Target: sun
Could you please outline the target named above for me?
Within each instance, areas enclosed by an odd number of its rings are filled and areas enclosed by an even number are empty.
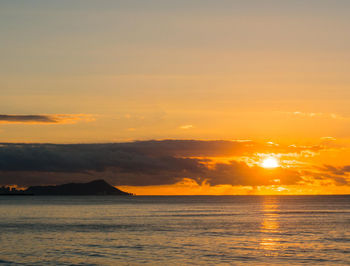
[[[265,168],[276,168],[280,166],[278,160],[276,158],[270,157],[265,159],[264,159],[261,164],[262,167]]]

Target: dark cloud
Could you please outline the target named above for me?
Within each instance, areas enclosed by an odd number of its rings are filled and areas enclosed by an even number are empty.
[[[265,185],[274,184],[274,180],[279,179],[281,184],[295,184],[301,180],[297,171],[282,168],[271,170],[267,170],[257,166],[251,167],[244,163],[233,160],[227,163],[215,163],[210,160],[210,156],[244,155],[261,150],[265,151],[271,147],[260,146],[252,142],[226,141],[167,140],[161,141],[141,141],[126,143],[89,144],[10,144],[6,143],[0,144],[0,184],[16,184],[22,186],[45,184],[57,184],[74,181],[85,181],[97,178],[103,178],[115,185],[135,185],[139,186],[173,184],[185,178],[190,178],[200,183],[205,180],[212,185],[228,184],[235,185]]]
[[[25,123],[29,122],[51,123],[55,123],[57,122],[55,118],[47,115],[0,115],[0,121],[4,121],[9,123],[14,122],[21,122]]]
[[[314,167],[315,171],[314,172],[310,171],[306,171],[303,173],[306,177],[307,176],[311,177],[316,180],[320,180],[325,182],[329,182],[330,181],[337,185],[349,185],[350,183],[349,175],[350,171],[350,166],[346,165],[347,166],[340,166],[324,165],[320,167]]]
[[[347,171],[347,166],[343,167],[337,167],[329,165],[325,165],[322,167],[318,169],[320,169],[324,171],[324,172],[328,172],[333,174],[336,175],[343,175],[347,172],[346,169]]]
[[[3,124],[17,123],[32,124],[48,124],[69,123],[73,123],[78,120],[90,120],[93,118],[89,115],[79,114],[73,115],[75,114],[63,114],[41,115],[6,115],[2,114],[4,115],[0,115],[0,123]]]
[[[347,166],[343,166],[342,169],[343,172],[350,173],[350,165],[345,165]]]

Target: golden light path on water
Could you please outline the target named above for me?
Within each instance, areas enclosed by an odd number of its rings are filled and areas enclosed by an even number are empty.
[[[279,220],[280,216],[278,213],[279,211],[279,203],[277,197],[264,197],[262,205],[262,213],[263,213],[260,231],[267,236],[263,236],[260,242],[261,248],[267,252],[264,256],[277,256],[280,249],[280,244],[281,238],[274,236],[280,232],[279,228],[280,228]]]

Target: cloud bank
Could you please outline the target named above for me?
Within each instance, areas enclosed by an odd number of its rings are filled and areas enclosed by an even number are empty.
[[[306,152],[314,152],[321,147],[297,147],[293,146],[285,147],[267,144],[260,144],[249,141],[208,141],[186,140],[169,140],[155,141],[139,141],[127,143],[87,144],[22,144],[4,143],[0,144],[0,185],[15,184],[21,186],[59,184],[70,182],[84,182],[99,178],[103,178],[112,184],[118,186],[142,186],[169,185],[177,183],[185,178],[193,180],[199,184],[206,182],[211,185],[255,186],[276,184],[277,179],[279,185],[293,185],[308,182],[318,179],[333,180],[340,184],[347,183],[348,166],[341,168],[333,168],[329,166],[324,166],[313,172],[303,171],[297,168],[289,168],[265,169],[256,164],[251,165],[237,158],[253,156],[257,153],[285,152],[302,154]],[[225,162],[216,160],[219,156],[233,157]]]

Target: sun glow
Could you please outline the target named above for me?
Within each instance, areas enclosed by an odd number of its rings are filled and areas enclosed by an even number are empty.
[[[276,158],[270,157],[265,159],[264,159],[262,163],[261,164],[262,167],[265,168],[275,168],[280,166],[278,160]]]

